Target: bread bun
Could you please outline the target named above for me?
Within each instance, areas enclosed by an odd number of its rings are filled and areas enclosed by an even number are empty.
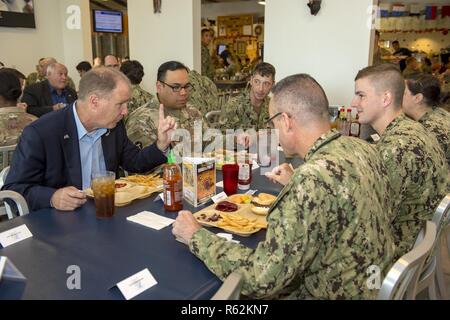
[[[272,204],[276,199],[276,197],[272,195],[265,193],[261,193],[257,196],[253,197],[252,201],[252,205],[251,208],[252,212],[258,215],[267,215]]]
[[[254,204],[251,208],[251,209],[254,214],[261,215],[267,215],[269,210],[269,207],[262,207],[254,206]]]
[[[260,193],[260,194],[252,199],[252,203],[253,202],[262,206],[270,206],[276,199],[276,197],[270,194],[264,193]]]

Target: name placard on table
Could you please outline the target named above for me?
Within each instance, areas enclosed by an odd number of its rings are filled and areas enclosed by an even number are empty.
[[[157,282],[153,276],[147,268],[133,275],[118,283],[117,282],[117,286],[127,301],[140,294],[146,290],[157,284]]]
[[[4,248],[11,245],[31,237],[33,236],[29,229],[28,228],[24,223],[23,225],[13,228],[4,232],[0,233],[0,243]]]

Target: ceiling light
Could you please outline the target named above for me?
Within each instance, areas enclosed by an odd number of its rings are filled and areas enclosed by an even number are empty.
[[[263,1],[258,1],[258,4],[263,5],[267,4],[266,3],[265,0]]]

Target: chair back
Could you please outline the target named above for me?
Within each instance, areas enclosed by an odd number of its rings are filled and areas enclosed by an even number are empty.
[[[8,166],[4,167],[2,171],[0,173],[0,189],[2,188],[5,182],[10,169],[10,168],[11,167]]]
[[[240,297],[241,288],[242,288],[243,279],[242,275],[236,272],[233,272],[226,278],[222,285],[219,289],[210,300],[238,300]]]
[[[446,228],[449,223],[450,217],[450,194],[445,196],[438,206],[433,216],[432,220],[436,226],[436,238],[430,256],[426,259],[418,284],[417,293],[419,293],[428,287],[429,298],[434,300],[439,298],[444,299],[449,299],[445,282],[445,277],[442,268],[442,258],[448,258],[448,254],[446,257],[442,257],[441,244],[442,238],[446,235],[442,233]],[[423,238],[424,230],[421,230],[416,240],[415,247]]]
[[[399,258],[392,268],[390,269],[383,282],[378,295],[378,300],[401,300],[405,298],[414,300],[416,296],[418,283],[425,261],[432,251],[436,236],[436,225],[431,221],[427,221],[426,224],[423,240],[409,252]]]
[[[220,119],[220,117],[222,113],[221,111],[209,111],[205,116],[206,119],[209,125],[213,126],[218,124]]]
[[[8,166],[9,164],[9,154],[14,151],[17,145],[18,144],[13,144],[15,145],[5,146],[0,146],[0,152],[2,155],[2,167],[0,168],[4,168]]]
[[[14,191],[6,190],[2,190],[4,191],[0,191],[0,200],[10,199],[10,200],[14,201],[19,211],[19,215],[21,216],[25,215],[29,213],[29,209],[26,201],[22,195]]]

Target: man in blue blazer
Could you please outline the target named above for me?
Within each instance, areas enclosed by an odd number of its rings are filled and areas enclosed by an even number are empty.
[[[66,67],[62,64],[55,62],[49,65],[46,72],[47,76],[47,79],[27,86],[24,90],[23,96],[21,101],[26,103],[28,105],[27,112],[36,116],[39,117],[52,111],[58,110],[65,106],[73,103],[77,98],[77,94],[74,89],[67,85],[68,83],[68,72]]]
[[[141,150],[128,139],[122,119],[128,114],[127,105],[131,95],[131,86],[129,80],[119,71],[112,68],[98,67],[86,73],[80,82],[79,99],[73,104],[61,110],[47,114],[25,128],[13,156],[12,164],[3,189],[17,191],[25,197],[32,211],[48,207],[69,211],[74,210],[86,202],[86,195],[82,190],[90,186],[91,173],[97,170],[106,170],[118,172],[119,166],[128,171],[135,172],[146,172],[165,162],[171,136],[176,128],[174,119],[170,117],[165,118],[162,105],[160,109],[160,123],[158,129],[158,138],[155,143]]]

